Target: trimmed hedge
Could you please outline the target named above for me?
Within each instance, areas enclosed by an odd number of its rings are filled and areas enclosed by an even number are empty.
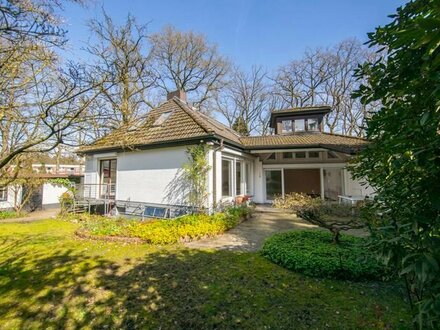
[[[164,245],[176,243],[180,241],[188,241],[216,235],[220,234],[236,226],[240,221],[250,213],[250,209],[245,207],[234,207],[226,210],[222,213],[217,213],[213,215],[200,214],[194,215],[187,215],[179,218],[166,220],[160,219],[143,222],[121,218],[115,219],[93,216],[82,222],[82,230],[97,236],[109,236],[132,237],[139,238],[147,243]]]
[[[267,239],[260,253],[273,262],[288,269],[302,273],[308,276],[355,280],[382,280],[386,278],[387,272],[385,268],[373,257],[368,252],[365,246],[366,240],[362,238],[341,234],[340,240],[340,244],[332,244],[332,234],[327,232],[304,230],[306,231],[294,231],[277,234]]]

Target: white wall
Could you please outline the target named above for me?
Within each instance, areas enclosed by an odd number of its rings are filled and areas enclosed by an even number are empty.
[[[53,204],[59,204],[59,199],[62,194],[67,191],[67,188],[60,185],[56,185],[51,183],[45,183],[43,186],[43,191],[42,204],[43,206]]]
[[[257,203],[264,203],[264,191],[265,179],[264,175],[262,162],[258,159],[260,158],[255,158],[254,163],[254,192],[253,201]]]
[[[7,200],[5,201],[0,201],[0,210],[3,209],[11,209],[14,207],[15,201],[15,192],[17,192],[17,204],[21,203],[22,190],[21,186],[8,186]]]
[[[188,162],[186,147],[174,147],[172,148],[164,148],[133,152],[118,153],[117,160],[117,170],[116,199],[152,203],[181,205],[186,203],[186,185],[182,178],[183,171],[182,168],[184,164]]]
[[[371,196],[375,194],[374,190],[371,186],[367,185],[365,180],[359,180],[353,179],[351,175],[348,170],[344,170],[345,191],[344,194],[350,196]]]

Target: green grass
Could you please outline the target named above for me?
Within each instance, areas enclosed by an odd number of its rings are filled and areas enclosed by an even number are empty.
[[[17,218],[26,216],[26,214],[24,213],[18,213],[14,211],[0,211],[0,220],[5,219]]]
[[[309,278],[284,269],[266,260],[257,254],[223,251],[190,250],[178,245],[161,248],[144,244],[126,244],[79,240],[72,233],[78,228],[77,224],[53,220],[46,220],[24,224],[0,224],[0,329],[70,329],[83,328],[87,329],[114,328],[210,329],[214,328],[277,329],[357,329],[390,328],[401,329],[410,328],[409,312],[402,298],[402,289],[399,285],[370,282],[357,283]]]

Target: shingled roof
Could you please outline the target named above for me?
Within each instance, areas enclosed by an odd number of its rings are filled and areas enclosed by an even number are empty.
[[[243,137],[240,139],[245,149],[254,150],[259,149],[292,148],[310,148],[312,147],[325,148],[349,154],[355,154],[369,142],[365,139],[329,133],[299,133],[301,134],[287,135],[273,135],[265,136]]]
[[[351,154],[358,152],[368,142],[364,139],[328,133],[305,133],[290,135],[278,135],[243,137],[233,130],[219,122],[190,107],[178,98],[174,97],[152,110],[144,120],[120,128],[89,145],[82,146],[79,150],[80,153],[88,153],[118,149],[132,149],[137,147],[170,144],[170,145],[200,139],[213,138],[222,139],[245,150],[288,148],[301,148],[320,147]],[[164,113],[170,114],[160,125],[155,122]]]
[[[240,135],[226,126],[191,108],[184,102],[174,97],[151,111],[144,120],[130,125],[125,125],[102,138],[89,145],[82,146],[78,151],[82,153],[116,149],[128,149],[142,146],[172,143],[210,137],[216,137],[224,139],[234,144],[241,145],[240,140]],[[156,120],[164,113],[171,113],[160,125],[155,125]]]

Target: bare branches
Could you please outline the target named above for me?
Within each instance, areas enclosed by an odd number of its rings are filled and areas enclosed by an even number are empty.
[[[152,44],[152,56],[156,70],[157,78],[157,86],[168,92],[178,89],[182,90],[188,93],[194,104],[200,108],[216,93],[223,87],[223,80],[229,68],[228,61],[218,53],[217,47],[209,43],[203,35],[196,34],[192,32],[181,32],[170,26],[159,33],[153,34],[150,39]]]
[[[251,71],[247,73],[237,68],[234,69],[227,84],[222,92],[216,95],[215,104],[216,111],[223,115],[230,126],[237,130],[244,135],[257,132],[263,134],[267,129],[265,128],[270,111],[271,99],[272,99],[267,81],[267,72],[261,67],[252,67]]]
[[[92,110],[97,120],[97,136],[102,135],[102,130],[114,129],[122,125],[131,123],[137,118],[145,114],[154,105],[148,98],[148,94],[155,83],[156,79],[152,73],[150,56],[146,47],[147,33],[147,25],[139,25],[133,17],[129,15],[124,25],[116,26],[111,18],[104,12],[102,21],[94,19],[90,23],[90,28],[99,41],[95,44],[90,44],[87,49],[90,54],[94,55],[96,62],[91,68],[96,75],[109,77],[99,89],[100,95]]]
[[[348,135],[363,136],[364,132],[363,123],[368,111],[373,111],[374,107],[367,109],[358,100],[354,100],[351,95],[360,83],[353,75],[357,66],[373,55],[373,53],[363,48],[360,42],[354,39],[349,39],[337,44],[334,48],[323,50],[324,49],[307,50],[303,58],[280,68],[274,79],[274,92],[280,99],[285,107],[299,107],[317,105],[330,105],[333,110],[326,118],[326,128],[331,132],[337,132]]]

